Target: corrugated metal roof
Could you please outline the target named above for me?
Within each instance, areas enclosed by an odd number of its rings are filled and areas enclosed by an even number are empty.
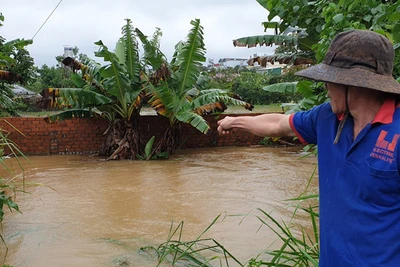
[[[36,95],[38,94],[25,88],[19,85],[15,84],[12,86],[12,90],[15,96],[19,96]]]

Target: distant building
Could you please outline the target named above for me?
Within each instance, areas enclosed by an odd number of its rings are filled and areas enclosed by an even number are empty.
[[[24,97],[37,96],[38,94],[23,87],[19,85],[15,84],[13,84],[11,89],[16,97]]]
[[[63,58],[65,58],[69,57],[74,58],[73,48],[69,46],[64,46],[64,51]]]
[[[219,59],[218,63],[220,66],[221,67],[229,68],[233,68],[237,66],[246,66],[247,64],[248,59],[238,58],[223,58]]]
[[[22,102],[28,105],[32,109],[30,110],[34,110],[38,108],[38,102],[41,100],[42,96],[19,85],[15,84],[13,84],[11,88],[12,91],[14,95],[14,99],[18,99]]]

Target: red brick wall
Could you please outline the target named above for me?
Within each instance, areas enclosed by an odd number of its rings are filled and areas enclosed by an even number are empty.
[[[25,155],[77,154],[86,154],[95,153],[100,147],[104,138],[103,134],[107,127],[107,122],[102,119],[73,119],[53,124],[49,124],[41,118],[4,118],[0,120],[0,130],[9,132],[9,138],[14,141]],[[210,147],[217,146],[246,146],[259,144],[262,138],[243,132],[239,132],[232,135],[224,136],[219,136],[216,130],[217,126],[217,119],[212,116],[207,116],[206,119],[210,124],[212,131],[210,135],[204,135],[189,125],[183,124],[181,130],[182,148]],[[158,116],[142,116],[140,121],[141,131],[147,141],[152,135],[156,135],[156,141],[160,138],[168,125],[168,119]],[[8,123],[12,124],[18,131],[11,127]],[[222,118],[227,115],[219,115]],[[241,116],[239,115],[228,115],[231,116]],[[17,132],[20,131],[24,136]]]

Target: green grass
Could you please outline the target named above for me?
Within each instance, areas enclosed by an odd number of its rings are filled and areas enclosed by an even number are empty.
[[[228,114],[233,114],[252,113],[268,113],[283,112],[283,110],[281,106],[281,104],[271,104],[269,105],[255,105],[254,109],[251,111],[247,110],[240,106],[228,106],[228,109],[223,113]]]
[[[300,197],[288,200],[296,203],[290,207],[294,208],[291,221],[286,222],[280,221],[261,209],[257,209],[257,214],[249,214],[255,216],[261,223],[260,227],[265,226],[271,230],[281,242],[281,247],[277,249],[273,250],[266,249],[265,254],[259,254],[252,258],[247,262],[241,262],[236,258],[219,242],[212,238],[203,238],[202,236],[217,222],[221,215],[217,216],[214,220],[195,240],[189,241],[182,241],[182,235],[184,222],[182,222],[175,228],[172,223],[168,234],[167,241],[157,246],[144,247],[140,250],[146,252],[155,251],[158,259],[158,267],[162,262],[167,262],[174,266],[180,266],[227,267],[231,266],[252,267],[271,266],[290,267],[294,266],[305,267],[318,267],[319,253],[319,238],[318,223],[319,219],[318,208],[318,195],[302,195]],[[300,216],[308,216],[309,220],[309,224],[306,228],[296,222],[296,218]],[[261,259],[266,257],[270,260]]]

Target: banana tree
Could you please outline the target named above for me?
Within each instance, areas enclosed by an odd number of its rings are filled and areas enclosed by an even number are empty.
[[[186,40],[178,43],[175,48],[175,52],[170,63],[163,61],[161,55],[155,57],[153,52],[149,57],[152,59],[158,58],[160,63],[154,73],[148,77],[148,81],[145,89],[149,98],[148,102],[155,110],[158,114],[168,118],[170,127],[165,131],[164,135],[153,150],[153,154],[172,154],[180,144],[180,127],[181,123],[185,123],[189,124],[204,134],[210,133],[210,127],[202,115],[225,111],[227,104],[241,105],[250,110],[254,107],[251,104],[236,98],[226,91],[218,89],[199,90],[199,81],[201,77],[202,62],[205,62],[205,48],[203,34],[203,28],[200,24],[200,19],[191,20],[192,27],[187,36]]]
[[[142,82],[140,77],[143,70],[139,57],[138,43],[136,39],[135,32],[130,19],[127,19],[125,24],[122,29],[122,36],[117,43],[115,52],[110,51],[106,45],[101,41],[94,43],[101,48],[95,55],[103,59],[107,64],[103,66],[93,63],[87,65],[79,62],[71,58],[66,58],[63,63],[73,68],[80,71],[80,75],[74,74],[73,78],[75,82],[80,88],[72,89],[59,89],[62,101],[75,108],[74,110],[67,110],[46,119],[50,122],[66,119],[82,114],[86,116],[91,116],[99,114],[109,121],[109,127],[105,133],[106,137],[104,142],[99,151],[99,155],[106,156],[110,159],[128,158],[132,159],[143,153],[144,147],[143,141],[140,134],[139,124],[138,120],[142,103],[141,98],[142,86]]]

